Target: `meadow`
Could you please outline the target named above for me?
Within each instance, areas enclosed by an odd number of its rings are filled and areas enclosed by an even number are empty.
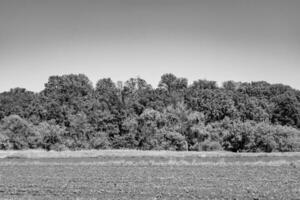
[[[151,200],[166,199],[296,199],[300,197],[300,153],[274,153],[268,154],[264,153],[252,154],[242,153],[238,154],[223,152],[180,152],[158,151],[114,150],[88,151],[67,151],[63,152],[33,150],[29,151],[0,151],[0,199],[123,199]]]

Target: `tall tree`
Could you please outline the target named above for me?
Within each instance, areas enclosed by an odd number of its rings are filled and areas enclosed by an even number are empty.
[[[166,74],[162,75],[161,79],[159,83],[158,87],[166,91],[169,97],[168,99],[167,97],[167,103],[169,103],[173,105],[174,106],[176,106],[177,102],[183,101],[187,87],[188,87],[188,82],[186,78],[178,78],[174,75],[169,73],[170,74]]]
[[[68,126],[67,116],[70,114],[75,114],[83,111],[84,113],[87,102],[92,100],[93,91],[93,87],[91,82],[85,75],[81,74],[77,75],[71,74],[70,75],[56,76],[51,76],[48,81],[45,85],[45,89],[41,93],[40,97],[46,111],[46,119],[48,120],[55,119],[59,123],[65,123],[66,126]]]
[[[13,89],[12,89],[8,92],[4,92],[0,94],[0,119],[5,118],[3,117],[15,114],[13,115],[18,115],[23,118],[29,118],[31,107],[34,100],[36,99],[37,95],[34,93],[23,88],[15,88]]]
[[[274,123],[278,123],[282,125],[286,125],[293,126],[300,128],[300,103],[294,93],[288,92],[285,93],[277,96],[272,99],[272,101],[274,105],[272,113],[272,122]]]

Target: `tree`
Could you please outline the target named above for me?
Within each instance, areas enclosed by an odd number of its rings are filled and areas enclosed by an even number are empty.
[[[161,79],[159,83],[159,87],[164,89],[168,91],[168,93],[177,92],[179,92],[186,89],[188,84],[187,81],[187,79],[183,78],[178,78],[174,75],[169,73],[170,74],[166,74],[162,75]]]
[[[59,125],[68,126],[70,122],[68,120],[68,115],[75,115],[81,112],[88,112],[86,109],[87,102],[93,101],[93,87],[91,82],[85,75],[81,74],[77,75],[71,74],[70,75],[56,76],[51,76],[48,81],[45,85],[45,89],[41,92],[40,97],[40,102],[42,103],[46,120],[50,120],[54,119]]]
[[[199,81],[194,81],[192,85],[189,87],[195,90],[202,90],[206,89],[213,90],[218,88],[217,83],[215,81],[203,80],[197,80]]]
[[[183,101],[184,96],[188,85],[188,82],[186,78],[177,78],[175,75],[171,74],[164,74],[162,76],[158,86],[161,90],[162,89],[167,92],[168,98],[165,100],[167,100],[167,104],[172,104],[174,107],[177,103],[178,102]]]
[[[71,97],[83,97],[87,96],[93,91],[93,87],[91,82],[88,78],[88,77],[82,74],[74,75],[76,74],[69,74],[71,75],[55,76],[51,76],[46,84],[45,83],[45,88],[43,92],[46,96],[51,96],[62,102],[69,102],[73,101]]]
[[[237,113],[239,117],[239,119],[243,121],[252,120],[257,122],[268,121],[270,120],[270,109],[271,109],[269,105],[263,100],[258,99],[255,97],[249,97],[248,95],[242,94],[238,94],[240,95],[235,95],[233,98],[235,102],[235,106],[237,110]]]
[[[241,82],[237,82],[230,80],[232,81],[227,81],[223,82],[222,86],[225,90],[229,90],[234,91],[238,90],[238,89],[242,83]]]
[[[206,119],[206,123],[211,123],[211,122],[223,120],[226,117],[235,118],[236,116],[236,109],[234,105],[234,102],[227,93],[221,90],[195,90],[191,88],[190,88],[188,93],[186,97],[186,102],[189,108],[196,111],[200,112],[204,114]]]
[[[116,148],[138,148],[139,142],[138,135],[139,137],[139,126],[138,117],[136,116],[129,116],[123,121],[121,130],[122,130],[120,135],[115,136],[113,142],[113,147]]]
[[[23,88],[15,88],[13,89],[12,89],[8,92],[4,92],[0,94],[0,119],[2,119],[6,116],[13,115],[18,115],[23,118],[27,118],[30,117],[30,111],[32,104],[32,103],[36,98],[36,94]]]
[[[271,84],[264,81],[252,82],[243,82],[227,81],[219,88],[215,81],[203,80],[198,80],[189,85],[186,78],[180,78],[170,73],[162,75],[158,87],[154,88],[143,79],[139,77],[131,78],[124,83],[120,82],[115,83],[109,78],[103,78],[98,81],[95,88],[89,79],[83,74],[73,74],[58,76],[51,76],[42,91],[38,93],[34,93],[21,88],[15,88],[0,94],[0,149],[18,149],[39,148],[61,150],[66,148],[75,149],[95,149],[118,148],[169,150],[202,150],[255,151],[296,151],[300,149],[300,91],[283,84]]]
[[[140,78],[132,78],[125,82],[125,86],[123,87],[122,96],[123,102],[125,106],[128,113],[131,114],[135,114],[140,115],[148,105],[152,99],[153,92],[152,87],[151,85],[150,85],[144,80]]]
[[[69,126],[67,130],[68,131],[67,136],[69,137],[71,144],[69,144],[69,148],[73,149],[82,148],[88,148],[90,147],[90,143],[89,142],[91,138],[92,130],[91,126],[88,121],[87,116],[83,113],[79,113],[75,115],[70,115],[69,114],[68,119],[70,122]]]
[[[278,123],[282,125],[287,125],[296,127],[300,128],[300,103],[294,93],[288,92],[285,93],[277,96],[271,99],[274,104],[272,112],[272,123]]]
[[[101,104],[102,102],[107,106],[107,110],[109,110],[112,112],[118,112],[119,108],[120,110],[121,103],[120,98],[117,87],[116,86],[114,82],[109,78],[103,78],[105,79],[101,79],[97,82],[96,86],[95,95],[96,93],[96,98]]]
[[[264,81],[259,81],[257,82],[245,83],[241,83],[239,86],[238,91],[243,94],[246,94],[251,97],[255,97],[259,99],[261,99],[268,98],[270,94],[269,87],[272,85]]]
[[[138,119],[139,128],[139,132],[137,134],[136,138],[138,142],[138,147],[141,149],[153,149],[156,145],[158,141],[157,140],[157,133],[159,129],[163,128],[164,124],[165,123],[161,113],[155,110],[151,109],[146,109],[140,116]]]

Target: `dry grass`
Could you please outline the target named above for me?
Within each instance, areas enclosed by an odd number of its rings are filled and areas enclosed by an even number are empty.
[[[56,162],[30,161],[25,161],[20,162],[14,161],[8,161],[0,162],[0,167],[7,166],[49,166],[47,167],[54,166],[124,166],[122,167],[129,166],[162,166],[160,167],[167,166],[213,166],[223,167],[242,166],[251,166],[268,167],[291,166],[295,167],[300,167],[300,160],[291,162],[290,161],[282,160],[270,161],[242,162],[238,161],[234,162],[226,162],[222,161],[212,162],[207,162],[193,161],[191,162],[183,160],[174,160],[162,161],[150,160],[146,161],[142,160],[137,161],[119,160],[109,161],[105,161],[83,162],[85,161],[77,162]]]
[[[108,157],[167,157],[180,158],[188,156],[191,157],[205,158],[226,157],[296,157],[300,157],[300,152],[277,153],[235,153],[222,151],[220,152],[190,152],[184,151],[186,152],[170,151],[151,151],[129,150],[92,150],[70,151],[60,151],[62,152],[54,151],[34,150],[30,150],[14,151],[8,150],[10,151],[0,151],[0,158],[31,158],[35,159],[40,158],[85,158]]]

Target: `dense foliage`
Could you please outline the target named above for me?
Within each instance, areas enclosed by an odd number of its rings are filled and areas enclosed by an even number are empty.
[[[220,88],[214,81],[202,80],[194,81],[190,86],[186,78],[179,78],[172,74],[164,74],[161,78],[158,88],[154,88],[141,78],[132,78],[125,82],[114,83],[110,78],[100,79],[94,88],[90,80],[84,74],[72,75],[51,76],[45,86],[44,90],[39,93],[31,92],[21,88],[16,88],[0,94],[0,149],[16,149],[43,148],[48,150],[125,148],[149,150],[221,150],[254,152],[291,151],[298,151],[300,147],[300,92],[288,86],[280,84],[270,84],[266,82],[256,82],[246,83],[227,81]]]

